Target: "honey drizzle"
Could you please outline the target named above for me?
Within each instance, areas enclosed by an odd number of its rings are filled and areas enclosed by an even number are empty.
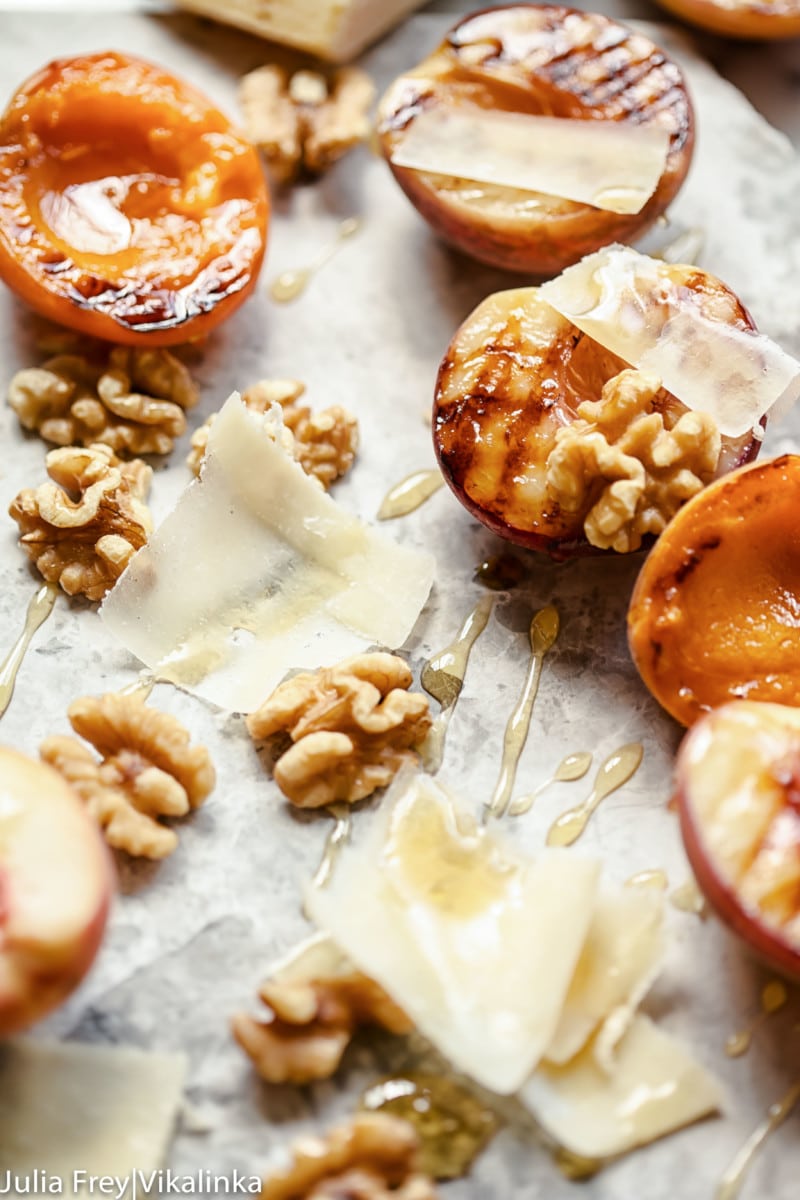
[[[473,576],[474,581],[493,591],[507,591],[517,586],[525,576],[525,568],[519,559],[507,554],[501,554],[484,560],[476,567]]]
[[[423,750],[426,769],[435,774],[442,762],[447,729],[461,692],[472,648],[486,627],[495,601],[492,596],[483,596],[465,619],[454,640],[447,646],[424,663],[421,673],[421,684],[424,690],[441,705],[441,711],[435,720],[426,740]]]
[[[154,673],[148,670],[143,670],[133,682],[120,690],[120,695],[124,695],[140,699],[144,702],[148,699],[159,680]]]
[[[786,1004],[788,1000],[788,991],[785,985],[779,980],[773,980],[764,985],[761,994],[761,1012],[753,1019],[749,1025],[729,1036],[725,1043],[724,1049],[727,1056],[731,1058],[736,1058],[746,1054],[751,1045],[753,1037],[762,1024],[771,1016],[781,1010]]]
[[[603,799],[625,784],[637,770],[643,758],[643,748],[641,743],[628,743],[612,752],[598,770],[591,793],[582,804],[566,811],[558,817],[549,830],[546,841],[548,846],[570,846],[582,835],[589,820]]]
[[[789,1116],[800,1099],[800,1081],[797,1081],[780,1100],[770,1106],[764,1119],[756,1128],[735,1156],[727,1169],[724,1173],[716,1190],[714,1200],[734,1200],[739,1194],[747,1173],[756,1155],[767,1140]]]
[[[352,817],[350,807],[345,803],[336,803],[327,807],[326,811],[335,821],[333,829],[329,832],[323,852],[323,856],[312,880],[312,887],[322,888],[329,882],[334,866],[339,854],[349,838],[351,830]]]
[[[672,906],[678,910],[704,919],[707,914],[706,902],[695,880],[690,878],[686,883],[680,886],[671,893],[669,899]]]
[[[508,807],[509,816],[518,816],[527,813],[540,795],[556,782],[572,782],[583,778],[589,769],[593,755],[589,752],[577,752],[568,755],[561,761],[553,774],[530,793],[517,799]]]
[[[384,497],[377,514],[379,520],[395,519],[407,515],[416,510],[444,486],[444,479],[438,469],[427,469],[412,473],[391,488]]]
[[[335,240],[327,247],[307,266],[284,271],[274,280],[269,289],[271,298],[278,303],[288,303],[300,297],[306,289],[314,275],[322,269],[340,249],[342,243],[357,233],[361,227],[361,221],[357,218],[349,218],[341,222]]]
[[[18,673],[32,639],[36,632],[51,614],[58,594],[58,586],[47,582],[38,589],[28,604],[23,630],[14,644],[0,667],[0,718],[6,712],[13,695]]]
[[[498,1122],[494,1114],[463,1086],[449,1077],[413,1071],[382,1080],[367,1089],[361,1100],[361,1108],[370,1112],[384,1112],[401,1118],[413,1125],[420,1139],[419,1168],[434,1179],[453,1179],[465,1176],[478,1154],[496,1131]]]
[[[666,891],[668,884],[668,876],[662,868],[651,868],[637,872],[626,880],[625,886],[645,889],[649,890]]]
[[[535,614],[531,622],[529,636],[531,652],[525,679],[520,696],[508,720],[505,731],[500,773],[492,796],[484,812],[484,817],[493,816],[500,818],[506,813],[513,790],[519,760],[528,735],[532,713],[538,689],[544,659],[556,640],[559,632],[559,616],[554,606],[546,606]]]

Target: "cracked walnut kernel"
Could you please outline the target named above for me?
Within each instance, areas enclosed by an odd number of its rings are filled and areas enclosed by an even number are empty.
[[[261,986],[258,995],[268,1010],[266,1020],[257,1020],[246,1014],[236,1014],[231,1024],[234,1037],[252,1061],[260,1076],[268,1082],[302,1084],[329,1078],[335,1073],[347,1047],[360,1026],[376,1025],[396,1034],[409,1033],[413,1026],[407,1016],[376,983],[363,974],[326,943],[325,950],[327,961],[315,960],[305,973],[290,974],[279,971]]]
[[[325,489],[352,468],[358,444],[358,424],[356,418],[341,406],[331,406],[315,414],[308,406],[297,403],[305,391],[305,386],[296,380],[261,380],[243,392],[242,400],[253,412],[266,413],[274,403],[281,406],[284,424],[283,446],[300,464],[306,473],[317,480]],[[217,414],[213,414],[192,436],[187,464],[196,476],[199,472],[207,446],[210,429]]]
[[[660,379],[634,370],[625,370],[605,383],[599,402],[583,401],[577,408],[578,419],[559,430],[547,464],[547,484],[550,495],[565,511],[582,514],[585,535],[592,546],[624,552],[637,551],[646,535],[659,535],[679,508],[713,479],[719,460],[721,441],[718,428],[710,415],[685,409],[677,417],[673,407],[660,412],[656,406],[661,387]]]
[[[23,489],[12,502],[8,511],[20,528],[20,544],[47,582],[58,583],[69,596],[81,594],[94,601],[101,600],[123,572],[131,557],[146,541],[153,522],[145,501],[153,470],[139,459],[124,463],[105,445],[92,445],[86,448],[70,447],[49,452],[45,461],[51,480],[34,489]]]
[[[171,854],[178,844],[175,831],[160,824],[158,818],[183,816],[201,805],[215,785],[215,772],[206,748],[200,745],[190,746],[188,732],[176,718],[146,705],[141,698],[117,692],[99,697],[82,697],[71,704],[67,713],[74,731],[97,750],[99,760],[78,739],[58,735],[43,741],[39,755],[71,784],[104,834],[109,845],[133,855],[159,860]]]
[[[437,1192],[432,1180],[418,1170],[419,1139],[413,1127],[406,1121],[383,1114],[359,1114],[349,1124],[335,1127],[324,1138],[309,1137],[298,1140],[292,1148],[294,1161],[288,1168],[265,1179],[261,1193],[262,1200],[401,1200],[436,1200]]]
[[[18,371],[9,385],[8,400],[24,428],[37,431],[46,440],[62,446],[103,443],[119,454],[167,454],[186,427],[185,411],[197,404],[197,390],[184,364],[167,350],[114,347],[104,365],[83,354],[63,353],[50,358],[41,366]]]
[[[357,656],[313,673],[301,673],[283,682],[257,710],[247,717],[247,729],[257,742],[287,732],[294,744],[280,756],[274,768],[274,778],[287,798],[298,807],[319,807],[338,801],[357,802],[388,784],[404,763],[418,760],[413,748],[423,741],[431,725],[427,696],[409,691],[413,676],[403,659],[385,652],[374,652]]]
[[[315,71],[301,70],[290,75],[275,64],[256,69],[241,79],[239,89],[239,100],[247,136],[262,151],[276,180],[281,183],[289,183],[304,169],[315,174],[324,171],[370,133],[368,112],[375,95],[375,88],[369,76],[358,68],[345,66],[328,77]]]

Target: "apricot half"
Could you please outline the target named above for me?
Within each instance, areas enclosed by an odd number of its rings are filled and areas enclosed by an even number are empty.
[[[109,52],[53,61],[18,90],[0,121],[0,277],[25,301],[49,319],[96,337],[127,344],[169,345],[204,335],[233,312],[254,288],[264,252],[268,211],[266,186],[257,152],[204,96],[160,68],[122,53]]]
[[[683,839],[697,882],[719,916],[761,957],[780,970],[800,979],[800,710],[783,705],[753,701],[737,701],[726,704],[699,719],[684,740],[677,755],[675,783]]]
[[[627,369],[628,364],[578,329],[542,299],[538,288],[524,288],[494,294],[481,303],[457,331],[438,370],[433,413],[434,446],[445,480],[466,509],[491,530],[507,540],[563,558],[593,551],[584,530],[586,507],[569,511],[550,493],[547,470],[559,431],[576,421],[581,401],[599,401],[604,385]],[[749,315],[732,291],[718,279],[694,267],[660,264],[661,278],[693,293],[701,313],[745,330],[754,328]],[[722,440],[716,471],[719,475],[754,457],[759,444],[750,436]],[[662,389],[655,396],[652,408],[668,423],[687,410],[672,394]],[[600,479],[587,488],[587,505],[595,498]]]
[[[761,40],[773,40],[800,36],[800,3],[796,0],[656,0],[661,6],[690,23],[706,30],[731,37]]]
[[[635,586],[628,615],[628,635],[632,657],[645,684],[662,706],[683,725],[691,725],[702,713],[737,697],[800,706],[800,530],[796,516],[800,507],[800,456],[789,455],[746,467],[714,482],[682,508],[664,531],[645,562]]]
[[[669,205],[683,183],[691,161],[694,138],[693,111],[680,70],[654,43],[604,16],[555,5],[515,5],[478,12],[461,20],[432,55],[393,82],[381,101],[378,122],[382,150],[401,188],[437,233],[456,248],[487,264],[540,277],[554,274],[599,247],[615,241],[629,242],[644,232]],[[594,121],[620,121],[656,125],[670,135],[666,162],[655,191],[639,212],[622,214],[550,195],[415,170],[395,164],[392,155],[419,114],[434,107],[487,110]]]

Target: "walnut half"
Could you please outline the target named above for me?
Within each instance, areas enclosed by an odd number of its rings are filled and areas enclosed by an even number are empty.
[[[314,173],[322,172],[369,135],[368,111],[375,95],[375,88],[369,76],[357,67],[343,67],[328,77],[315,71],[301,70],[290,75],[279,66],[268,64],[241,78],[239,89],[239,100],[247,135],[261,150],[276,180],[281,183],[290,183],[302,169]]]
[[[152,469],[139,459],[123,464],[108,446],[100,444],[84,448],[72,447],[51,451],[46,458],[47,471],[53,481],[19,492],[8,511],[20,528],[20,544],[47,582],[58,583],[69,596],[81,594],[94,601],[101,600],[123,572],[134,552],[143,545],[152,529],[152,518],[144,501],[152,476]]]
[[[261,706],[247,717],[247,728],[257,742],[287,732],[294,743],[277,761],[274,772],[276,782],[290,801],[300,807],[319,807],[338,801],[357,802],[388,784],[404,763],[418,759],[413,749],[423,741],[431,725],[427,696],[409,692],[413,674],[403,659],[385,652],[373,652],[345,660],[332,667],[297,675],[283,682]]]
[[[232,1033],[263,1079],[271,1083],[305,1084],[315,1080],[327,1079],[335,1073],[347,1047],[358,1028],[365,1025],[375,1025],[397,1034],[411,1032],[412,1023],[405,1014],[376,983],[355,969],[348,960],[326,945],[324,962],[317,956],[306,969],[291,973],[278,971],[260,987],[259,995],[267,1010],[265,1019],[259,1021],[246,1014],[238,1014],[231,1020]]]
[[[279,404],[283,411],[285,448],[300,464],[306,472],[326,489],[352,467],[358,445],[358,424],[356,418],[341,406],[332,406],[315,413],[306,405],[298,403],[306,388],[298,380],[260,380],[243,393],[242,400],[253,411],[264,413],[274,404]],[[210,429],[217,414],[213,414],[193,433],[187,463],[195,475],[199,474],[207,446]]]
[[[36,431],[46,440],[61,446],[103,444],[118,454],[168,454],[175,441],[186,429],[185,411],[197,404],[198,391],[183,363],[166,349],[114,347],[105,362],[78,353],[62,353],[50,358],[43,365],[18,371],[9,385],[8,400],[24,428]]]
[[[159,824],[159,817],[179,817],[200,806],[215,785],[215,771],[205,747],[189,745],[189,734],[177,718],[148,706],[140,699],[120,692],[97,697],[84,697],[73,702],[67,712],[74,731],[91,744],[100,756],[99,760],[76,738],[57,736],[46,739],[39,750],[42,759],[57,770],[71,784],[103,831],[109,845],[133,855],[160,860],[173,852],[177,845],[176,831]]]
[[[685,409],[678,417],[674,409],[659,411],[657,405],[661,384],[658,378],[628,369],[606,382],[599,401],[586,401],[577,406],[578,419],[559,430],[547,464],[548,494],[564,511],[581,514],[587,540],[596,547],[624,552],[636,551],[647,534],[660,534],[678,509],[712,480],[720,457],[721,437],[711,416]]]
[[[349,1124],[335,1127],[323,1138],[303,1138],[293,1146],[293,1162],[289,1168],[264,1180],[261,1193],[262,1200],[436,1200],[437,1192],[432,1180],[417,1169],[419,1142],[416,1132],[408,1122],[382,1114],[359,1114]]]

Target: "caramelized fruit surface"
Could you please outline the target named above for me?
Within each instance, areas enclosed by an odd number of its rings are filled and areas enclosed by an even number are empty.
[[[681,724],[690,725],[705,711],[736,698],[800,705],[800,536],[796,516],[800,499],[800,456],[787,456],[747,467],[713,483],[681,510],[655,545],[636,582],[628,615],[629,643],[636,667],[650,692]]]
[[[380,104],[379,125],[383,151],[401,187],[440,236],[473,257],[502,268],[544,276],[554,274],[596,248],[614,241],[629,241],[644,231],[666,209],[682,185],[691,160],[694,137],[694,115],[680,70],[654,43],[606,17],[555,5],[517,5],[475,13],[458,24],[434,53],[391,85]],[[655,123],[671,135],[667,162],[656,190],[639,213],[623,215],[548,195],[421,172],[391,164],[391,154],[418,113],[437,105],[465,107],[576,119]]]
[[[257,151],[204,96],[158,67],[115,51],[54,61],[19,88],[0,122],[0,275],[24,300],[48,318],[91,335],[129,344],[168,345],[203,335],[238,307],[254,287],[265,248],[268,200]]]
[[[540,298],[535,287],[492,294],[471,314],[457,332],[440,367],[436,388],[433,424],[435,448],[445,479],[461,502],[476,518],[509,541],[563,555],[588,550],[580,515],[564,512],[552,503],[546,488],[546,467],[558,429],[575,420],[579,403],[599,399],[603,385],[629,365],[581,332]],[[753,326],[743,306],[723,283],[695,267],[665,266],[672,279],[695,292],[706,315],[747,329]],[[758,446],[747,438],[724,441],[718,470],[725,472],[753,455]],[[655,404],[660,411],[684,410],[671,394],[662,389]]]

